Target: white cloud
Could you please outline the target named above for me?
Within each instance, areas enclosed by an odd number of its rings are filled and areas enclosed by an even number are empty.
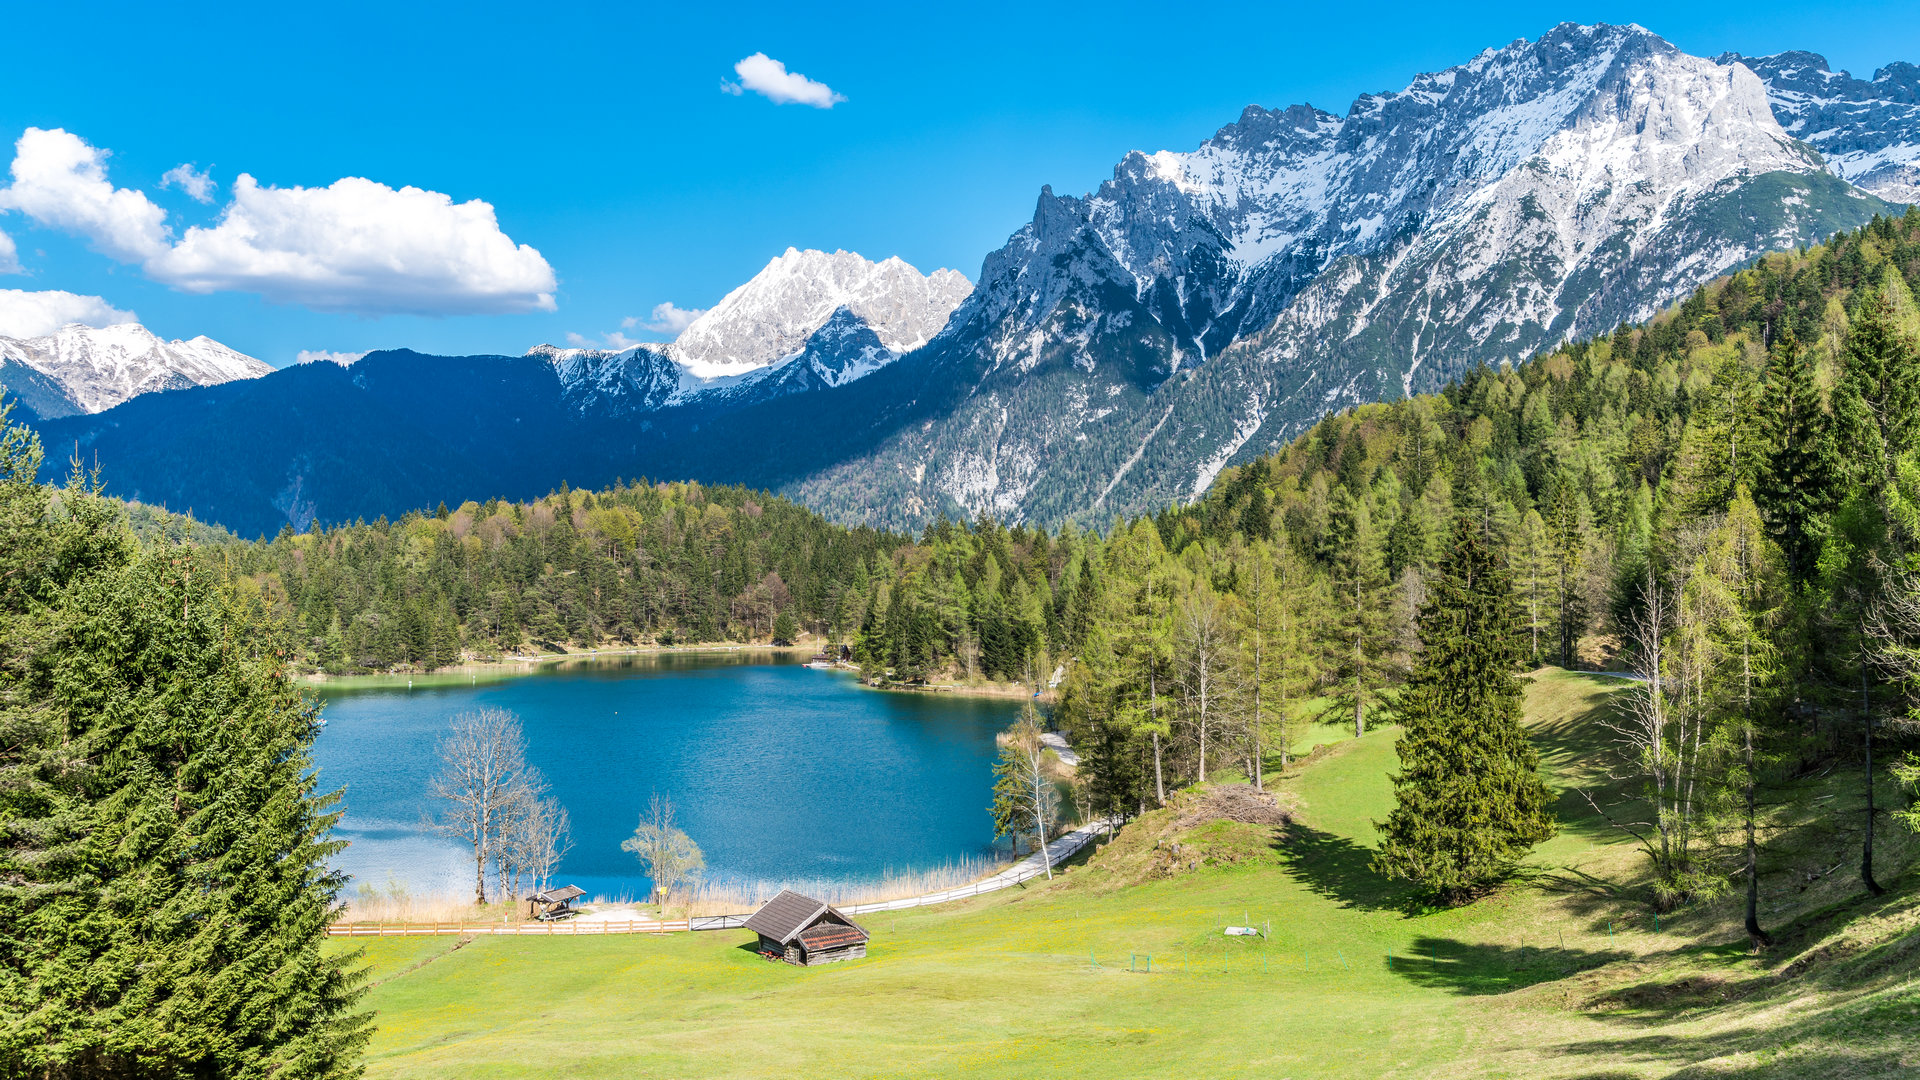
[[[45,130],[29,127],[16,143],[11,186],[0,190],[0,209],[21,211],[42,225],[59,228],[88,238],[96,249],[125,263],[147,259],[166,251],[169,238],[164,211],[140,191],[113,188],[106,178],[105,160],[109,152],[92,147],[78,137],[60,129]]]
[[[320,362],[330,362],[346,367],[367,355],[368,351],[352,352],[321,350],[303,350],[296,353],[295,364],[306,364]]]
[[[216,226],[189,228],[176,244],[165,222],[166,212],[140,191],[113,188],[106,178],[105,152],[64,131],[29,128],[16,145],[12,185],[0,189],[0,210],[18,210],[40,224],[85,236],[102,252],[120,261],[140,264],[151,278],[189,292],[244,291],[317,310],[370,314],[488,314],[554,309],[555,272],[535,248],[515,242],[500,230],[493,206],[477,199],[457,204],[447,195],[411,187],[394,189],[364,178],[348,177],[322,188],[261,186],[252,176],[241,174]],[[213,191],[211,178],[184,165],[170,171],[164,182],[178,184],[196,199]]]
[[[500,230],[492,205],[478,200],[457,204],[447,195],[408,186],[397,190],[363,178],[347,177],[325,188],[265,187],[243,172],[233,184],[233,199],[214,228],[191,227],[177,245],[146,262],[146,271],[156,279],[190,292],[254,291],[273,301],[300,304],[316,310],[365,313],[472,314],[554,310],[555,272],[535,248],[516,244]]]
[[[644,343],[630,338],[623,331],[614,331],[603,334],[598,341],[576,332],[568,332],[565,336],[569,345],[576,348],[601,349],[621,351]]]
[[[603,333],[597,338],[570,331],[564,336],[569,345],[576,348],[623,350],[644,344],[659,344],[629,337],[625,331],[638,328],[656,334],[666,334],[669,340],[676,337],[697,318],[705,313],[705,309],[681,309],[668,301],[656,305],[648,316],[629,316],[621,319],[621,329]]]
[[[736,63],[734,69],[739,78],[738,82],[722,81],[721,91],[738,96],[747,91],[755,92],[778,104],[795,103],[826,109],[847,99],[825,84],[787,70],[785,64],[758,51]]]
[[[676,337],[701,315],[705,314],[705,309],[680,309],[670,302],[662,302],[653,308],[649,318],[644,324],[646,329],[660,333],[670,333]],[[624,328],[631,328],[641,323],[638,318],[630,317],[622,323]]]
[[[99,296],[90,296],[55,290],[31,291],[0,289],[0,337],[21,338],[43,337],[75,322],[96,327],[139,321],[133,312],[116,309]]]
[[[14,242],[5,232],[0,232],[0,274],[11,274],[24,272],[17,258],[17,250]]]
[[[176,187],[197,201],[211,204],[217,186],[208,172],[197,171],[192,163],[183,163],[163,173],[160,183],[161,188]]]

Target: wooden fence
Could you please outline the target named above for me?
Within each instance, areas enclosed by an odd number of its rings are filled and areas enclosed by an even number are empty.
[[[330,937],[396,937],[456,935],[553,936],[640,934],[742,929],[749,914],[729,914],[676,920],[613,920],[579,919],[557,922],[481,924],[467,923],[399,924],[334,924],[327,929]],[[1045,858],[1038,851],[1002,872],[967,886],[898,900],[835,907],[849,915],[914,908],[965,899],[1011,887],[1048,873],[1048,868],[1073,855],[1116,822],[1098,821],[1084,826],[1048,843]]]

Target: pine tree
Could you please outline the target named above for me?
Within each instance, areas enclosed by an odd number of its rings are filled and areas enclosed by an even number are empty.
[[[1070,666],[1053,718],[1079,749],[1081,761],[1077,774],[1086,778],[1091,807],[1101,814],[1129,816],[1145,805],[1146,797],[1142,732],[1124,717],[1121,705],[1127,693],[1126,667],[1103,621],[1095,621],[1079,659]]]
[[[1547,523],[1552,542],[1556,568],[1554,598],[1557,634],[1556,649],[1561,667],[1575,668],[1579,641],[1587,626],[1587,607],[1582,588],[1582,574],[1587,557],[1588,527],[1577,490],[1568,478],[1563,477],[1555,484],[1550,505],[1551,515]]]
[[[1540,514],[1530,508],[1521,522],[1516,539],[1516,548],[1512,560],[1528,638],[1528,659],[1536,664],[1544,657],[1546,644],[1558,640],[1556,601],[1557,560],[1551,536]]]
[[[1474,529],[1462,522],[1453,548],[1439,568],[1419,622],[1423,647],[1397,709],[1406,731],[1396,743],[1402,770],[1394,779],[1397,806],[1380,826],[1384,839],[1373,867],[1389,877],[1409,879],[1443,902],[1459,902],[1500,881],[1529,848],[1555,833],[1549,791],[1537,775],[1538,757],[1521,726],[1523,690],[1515,672],[1523,658],[1524,644],[1508,573]]]
[[[1776,671],[1775,651],[1769,632],[1780,611],[1785,562],[1779,549],[1766,537],[1759,510],[1744,488],[1739,488],[1727,510],[1723,523],[1709,535],[1689,585],[1699,596],[1716,657],[1710,683],[1720,727],[1716,740],[1725,748],[1728,767],[1719,781],[1734,801],[1744,841],[1745,926],[1756,949],[1771,942],[1759,921],[1759,851],[1757,812],[1761,774],[1774,756],[1774,733],[1767,724],[1769,691]]]
[[[1107,548],[1109,587],[1102,592],[1104,607],[1102,613],[1127,691],[1115,704],[1115,721],[1146,745],[1151,754],[1151,786],[1156,804],[1165,802],[1166,781],[1163,754],[1171,729],[1171,692],[1173,587],[1171,567],[1157,528],[1143,520],[1116,536]]]

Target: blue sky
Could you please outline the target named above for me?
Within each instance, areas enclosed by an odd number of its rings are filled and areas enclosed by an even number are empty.
[[[1307,102],[1342,113],[1357,93],[1383,90],[1563,21],[1639,22],[1696,55],[1808,48],[1863,76],[1892,59],[1920,60],[1920,17],[1909,3],[1753,3],[1394,4],[810,5],[204,5],[15,5],[7,17],[13,47],[0,71],[0,169],[27,128],[66,130],[74,139],[39,143],[35,161],[83,151],[127,197],[88,225],[29,215],[24,186],[0,224],[17,249],[18,273],[0,275],[0,290],[60,290],[99,298],[172,338],[204,333],[279,366],[303,350],[359,351],[399,345],[432,352],[520,352],[539,342],[640,330],[656,304],[704,308],[789,246],[839,248],[977,275],[981,258],[1028,218],[1041,184],[1077,194],[1095,187],[1127,149],[1189,149],[1251,104]],[[329,288],[322,268],[282,266],[311,230],[364,209],[373,216],[338,258],[382,258],[383,220],[427,221],[390,285]],[[722,91],[740,60],[758,52],[844,97],[829,109]],[[483,252],[493,283],[409,281],[443,234]],[[251,216],[215,231],[243,172],[256,180]],[[184,163],[211,177],[206,203],[164,175]],[[277,248],[246,233],[272,218],[290,231]],[[347,177],[370,181],[303,202],[289,188],[326,189]],[[497,230],[456,207],[474,199],[492,205]]]

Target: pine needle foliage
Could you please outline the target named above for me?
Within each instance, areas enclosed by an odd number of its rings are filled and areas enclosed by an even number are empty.
[[[1538,757],[1522,729],[1523,688],[1515,674],[1526,649],[1508,572],[1470,523],[1461,522],[1453,548],[1438,568],[1418,622],[1423,645],[1397,710],[1405,729],[1397,745],[1402,770],[1394,779],[1397,805],[1381,828],[1384,840],[1373,868],[1389,877],[1411,879],[1443,904],[1466,900],[1502,880],[1531,847],[1555,833],[1548,790],[1538,776]]]
[[[0,1073],[62,1080],[101,1077],[332,1078],[358,1076],[369,1017],[355,1012],[361,977],[356,958],[321,952],[341,880],[324,863],[341,845],[329,840],[335,797],[318,793],[309,752],[318,717],[263,643],[263,612],[239,599],[196,553],[176,547],[138,549],[122,512],[80,476],[58,495],[32,482],[40,451],[14,427],[0,437],[0,559],[10,578],[0,599],[0,1001]]]

